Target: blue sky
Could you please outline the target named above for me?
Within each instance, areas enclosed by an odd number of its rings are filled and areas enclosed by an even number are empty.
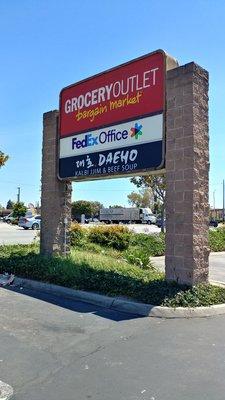
[[[225,2],[221,0],[160,1],[156,0],[81,0],[53,0],[0,0],[0,38],[1,60],[0,68],[1,86],[0,108],[1,112],[0,127],[0,149],[9,154],[10,158],[7,164],[0,172],[0,204],[5,205],[8,199],[16,200],[17,187],[21,186],[21,198],[25,203],[38,201],[40,197],[41,149],[42,137],[42,116],[44,112],[58,108],[58,98],[61,88],[87,77],[149,52],[162,48],[177,59],[180,65],[194,61],[209,71],[210,80],[210,202],[213,206],[213,192],[215,193],[216,207],[222,207],[222,181],[225,177],[225,122],[225,68],[225,54],[224,50],[225,36],[224,16],[225,12]],[[84,199],[101,201],[104,205],[115,204],[127,205],[127,195],[135,188],[127,178],[73,184],[73,200]]]

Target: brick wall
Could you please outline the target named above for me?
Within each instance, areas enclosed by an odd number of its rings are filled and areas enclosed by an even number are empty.
[[[51,255],[55,253],[65,254],[69,252],[69,229],[71,221],[71,199],[72,187],[70,182],[61,182],[57,177],[57,153],[58,149],[57,144],[57,133],[58,111],[53,111],[43,114],[43,135],[42,158],[42,184],[41,207],[42,222],[41,223],[41,236],[40,241],[41,253],[45,255]]]
[[[166,171],[167,180],[166,203],[166,279],[192,285],[199,282],[206,282],[208,278],[208,257],[209,253],[208,242],[208,221],[209,217],[208,198],[208,171],[209,167],[208,132],[208,72],[194,63],[190,63],[167,72],[167,108]]]

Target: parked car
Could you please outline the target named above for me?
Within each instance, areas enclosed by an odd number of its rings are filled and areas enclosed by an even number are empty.
[[[215,220],[211,219],[209,222],[209,225],[214,227],[218,227],[218,222]]]
[[[39,215],[34,215],[36,216],[28,217],[20,217],[19,219],[18,226],[24,228],[25,230],[30,229],[36,230],[40,229],[41,221],[41,216]]]
[[[157,227],[161,228],[162,226],[162,216],[161,215],[157,217],[156,223]],[[166,224],[166,219],[164,217],[164,228]]]
[[[4,217],[3,218],[3,222],[5,222],[9,224],[16,224],[18,223],[18,219],[17,217],[13,217],[13,213],[10,213],[10,214]]]
[[[85,219],[85,223],[87,223],[87,224],[91,222],[94,223],[98,223],[99,221],[99,219],[95,217],[91,218],[87,218]]]
[[[156,225],[160,228],[161,228],[162,224],[162,217],[160,216],[157,217]],[[215,220],[210,220],[209,222],[209,226],[217,227],[218,226],[218,222]],[[166,225],[166,221],[164,217],[164,226]]]

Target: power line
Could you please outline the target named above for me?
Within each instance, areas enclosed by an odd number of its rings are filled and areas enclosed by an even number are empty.
[[[112,189],[96,189],[90,188],[92,189],[85,189],[77,188],[74,190],[78,191],[95,192],[108,192],[106,191],[112,192]],[[113,189],[113,192],[130,192],[131,189]],[[22,183],[19,184],[22,186],[29,186],[36,187],[38,191],[39,190],[36,185],[32,184]],[[5,181],[0,181],[0,184],[8,183],[17,185],[18,183],[19,182]]]
[[[110,192],[114,191],[113,192],[117,191],[122,192],[129,192],[132,190],[130,189],[113,189],[115,188],[111,189],[79,189],[77,188],[74,190],[79,191],[86,191],[91,192],[89,191],[94,192],[98,191],[100,192],[104,192],[108,191]]]
[[[0,181],[0,184],[5,184],[5,183],[18,185],[18,182],[10,181]],[[25,183],[21,183],[20,181],[20,185],[23,186],[31,186],[36,187],[37,185]]]

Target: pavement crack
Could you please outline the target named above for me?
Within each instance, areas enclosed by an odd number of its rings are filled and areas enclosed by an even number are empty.
[[[62,361],[61,360],[57,358],[57,361],[60,365],[55,369],[50,372],[46,375],[42,377],[39,376],[32,379],[28,381],[23,383],[23,387],[17,387],[16,392],[16,393],[20,393],[25,391],[35,384],[42,384],[42,385],[46,383],[51,379],[57,374],[61,372],[64,369],[69,367],[73,364],[77,363],[81,360],[91,356],[96,353],[106,348],[103,346],[98,346],[97,348],[90,352],[86,354],[80,356],[75,360],[73,360],[67,363],[62,363]],[[51,355],[53,356],[52,352]]]
[[[91,352],[87,353],[87,354],[80,357],[80,359],[85,358],[94,354],[106,348],[104,347],[106,346],[98,346],[96,349]]]

